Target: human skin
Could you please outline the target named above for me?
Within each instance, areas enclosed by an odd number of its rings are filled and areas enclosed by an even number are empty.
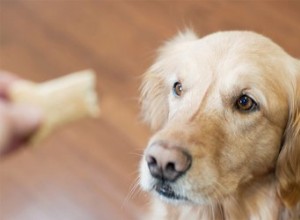
[[[23,146],[27,139],[39,126],[42,122],[42,114],[39,110],[32,106],[16,104],[12,103],[9,99],[9,90],[12,85],[20,79],[20,78],[13,74],[0,70],[0,156],[6,155],[6,154],[14,152],[22,146]]]

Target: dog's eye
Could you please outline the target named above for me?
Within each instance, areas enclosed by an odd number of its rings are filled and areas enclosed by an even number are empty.
[[[242,95],[241,98],[240,96],[236,102],[236,106],[238,110],[246,112],[254,110],[257,108],[257,104],[253,99],[246,95]]]
[[[179,82],[175,82],[173,86],[173,92],[175,96],[181,96],[183,91],[183,88],[181,83]]]

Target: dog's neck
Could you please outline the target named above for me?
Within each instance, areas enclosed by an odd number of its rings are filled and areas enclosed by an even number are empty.
[[[262,220],[266,219],[279,220],[298,220],[295,213],[295,217],[291,217],[291,214],[283,207],[277,194],[275,182],[272,175],[262,180],[255,181],[250,185],[242,187],[242,189],[235,195],[229,197],[215,204],[194,206],[189,205],[181,206],[175,206],[164,204],[159,201],[154,203],[154,210],[156,211],[151,219],[174,219],[183,220],[187,219],[194,220],[194,219],[201,220],[238,220],[242,219],[253,220]]]

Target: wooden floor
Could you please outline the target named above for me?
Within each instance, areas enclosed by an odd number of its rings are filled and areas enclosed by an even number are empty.
[[[99,91],[102,115],[98,120],[87,119],[65,126],[34,148],[27,148],[0,160],[0,220],[106,220],[141,219],[148,201],[146,195],[137,191],[132,194],[131,190],[136,180],[140,155],[150,135],[149,131],[139,120],[138,91],[141,75],[154,58],[156,48],[167,39],[186,26],[192,27],[201,35],[221,30],[241,29],[252,30],[262,33],[272,38],[294,56],[300,57],[300,1],[270,1],[266,2],[256,1],[249,2],[241,1],[226,2],[222,1],[166,1],[162,2],[128,1],[32,0],[24,1],[0,0],[0,68],[14,72],[25,78],[39,82],[54,78],[74,71],[91,68],[97,72]]]

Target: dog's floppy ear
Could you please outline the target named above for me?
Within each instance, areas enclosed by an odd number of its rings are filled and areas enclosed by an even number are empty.
[[[147,122],[153,130],[157,130],[161,128],[165,123],[168,119],[168,96],[171,90],[166,84],[165,80],[167,80],[171,73],[168,73],[164,68],[163,60],[168,56],[174,46],[183,43],[191,41],[198,39],[195,33],[190,29],[186,29],[185,31],[180,33],[172,39],[166,42],[159,50],[159,55],[154,64],[144,75],[142,84],[141,89],[141,93],[140,100],[142,108],[142,116],[145,122]]]
[[[142,108],[142,116],[145,122],[148,123],[153,130],[157,130],[163,126],[168,117],[168,102],[167,98],[168,94],[168,91],[163,80],[163,78],[160,74],[150,71],[149,71],[144,74],[144,76],[141,88],[141,93],[140,100]]]
[[[276,173],[279,185],[278,186],[278,191],[281,198],[284,204],[288,207],[292,207],[296,205],[300,200],[300,61],[298,61],[296,65],[297,65],[297,69],[296,78],[293,83],[293,94],[290,98],[292,99],[290,106],[289,119],[285,133],[285,137],[281,152],[280,152],[277,164]]]

